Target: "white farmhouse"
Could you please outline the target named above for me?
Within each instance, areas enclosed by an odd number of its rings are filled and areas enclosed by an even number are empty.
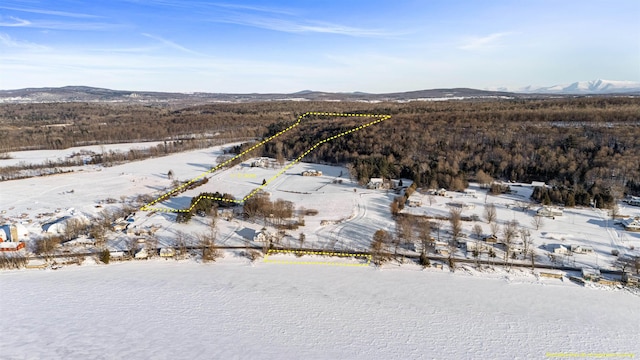
[[[146,249],[141,249],[135,254],[134,258],[137,259],[147,259],[149,255]]]
[[[570,252],[569,251],[565,246],[561,245],[558,245],[553,248],[553,253],[555,254],[562,255],[566,255]]]
[[[571,252],[581,254],[590,254],[594,253],[594,249],[592,247],[581,245],[572,245],[570,246]]]
[[[563,214],[563,210],[559,208],[548,206],[542,206],[541,208],[537,210],[537,214],[540,216],[549,217],[562,216]]]
[[[260,232],[255,233],[254,238],[253,236],[253,241],[258,242],[266,242],[270,240],[272,236],[266,229],[267,228],[264,228],[259,231]]]
[[[636,217],[637,218],[631,219],[631,218],[623,220],[622,223],[625,229],[625,230],[632,231],[640,231],[640,218]]]
[[[382,178],[371,178],[367,186],[368,189],[382,189],[384,186],[384,179]]]

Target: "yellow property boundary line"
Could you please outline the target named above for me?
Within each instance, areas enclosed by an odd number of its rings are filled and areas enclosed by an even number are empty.
[[[266,139],[230,159],[225,161],[174,189],[164,194],[140,208],[141,211],[176,212],[190,212],[198,203],[203,198],[220,201],[232,202],[240,204],[242,203],[261,190],[291,167],[302,160],[305,156],[318,147],[327,142],[389,119],[391,115],[377,114],[332,113],[330,112],[306,112],[298,117],[297,121],[285,129]],[[322,140],[316,143],[293,161],[288,164],[280,171],[260,186],[247,195],[241,200],[234,200],[204,196],[199,197],[188,209],[175,209],[152,207],[157,203],[165,200],[175,193],[203,178],[207,175],[219,169],[250,152],[260,147],[299,125],[304,118],[310,115],[344,117],[356,117],[377,118],[376,120],[359,126]]]
[[[287,250],[269,249],[262,262],[268,263],[289,264],[320,265],[339,266],[350,266],[365,267],[370,265],[372,256],[368,254],[363,254],[345,253],[325,251],[315,251],[293,250]],[[273,254],[279,254],[277,253],[300,255],[333,256],[343,257],[366,258],[367,262],[362,264],[342,263],[335,263],[327,261],[300,261],[278,260],[270,260],[269,256]]]

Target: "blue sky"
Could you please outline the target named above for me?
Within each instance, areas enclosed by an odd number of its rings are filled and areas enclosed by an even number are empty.
[[[387,92],[449,87],[495,88],[561,84],[596,79],[640,81],[640,1],[543,0],[519,1],[377,1],[269,1],[121,0],[99,1],[62,0],[1,0],[0,5],[0,89],[53,86],[82,85],[131,90],[233,92],[293,92],[301,90]]]

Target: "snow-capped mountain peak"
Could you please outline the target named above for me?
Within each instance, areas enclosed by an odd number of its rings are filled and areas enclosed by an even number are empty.
[[[541,87],[529,86],[515,90],[516,92],[533,93],[546,93],[569,94],[596,94],[621,93],[640,92],[640,82],[630,81],[618,81],[597,79],[597,80],[575,82],[570,84],[563,84],[546,87]]]

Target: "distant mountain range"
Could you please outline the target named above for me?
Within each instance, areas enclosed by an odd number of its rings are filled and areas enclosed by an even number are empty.
[[[0,90],[0,103],[39,103],[62,102],[108,102],[131,103],[165,103],[192,104],[226,102],[281,101],[357,101],[370,102],[393,101],[399,102],[416,101],[433,101],[477,99],[543,98],[548,96],[569,95],[640,94],[640,82],[596,80],[546,87],[528,87],[508,91],[502,88],[491,90],[481,90],[465,88],[437,89],[381,94],[375,94],[360,92],[343,93],[325,92],[306,90],[289,94],[262,94],[190,93],[182,93],[114,90],[82,86],[70,86],[55,88],[31,88],[12,90]]]

